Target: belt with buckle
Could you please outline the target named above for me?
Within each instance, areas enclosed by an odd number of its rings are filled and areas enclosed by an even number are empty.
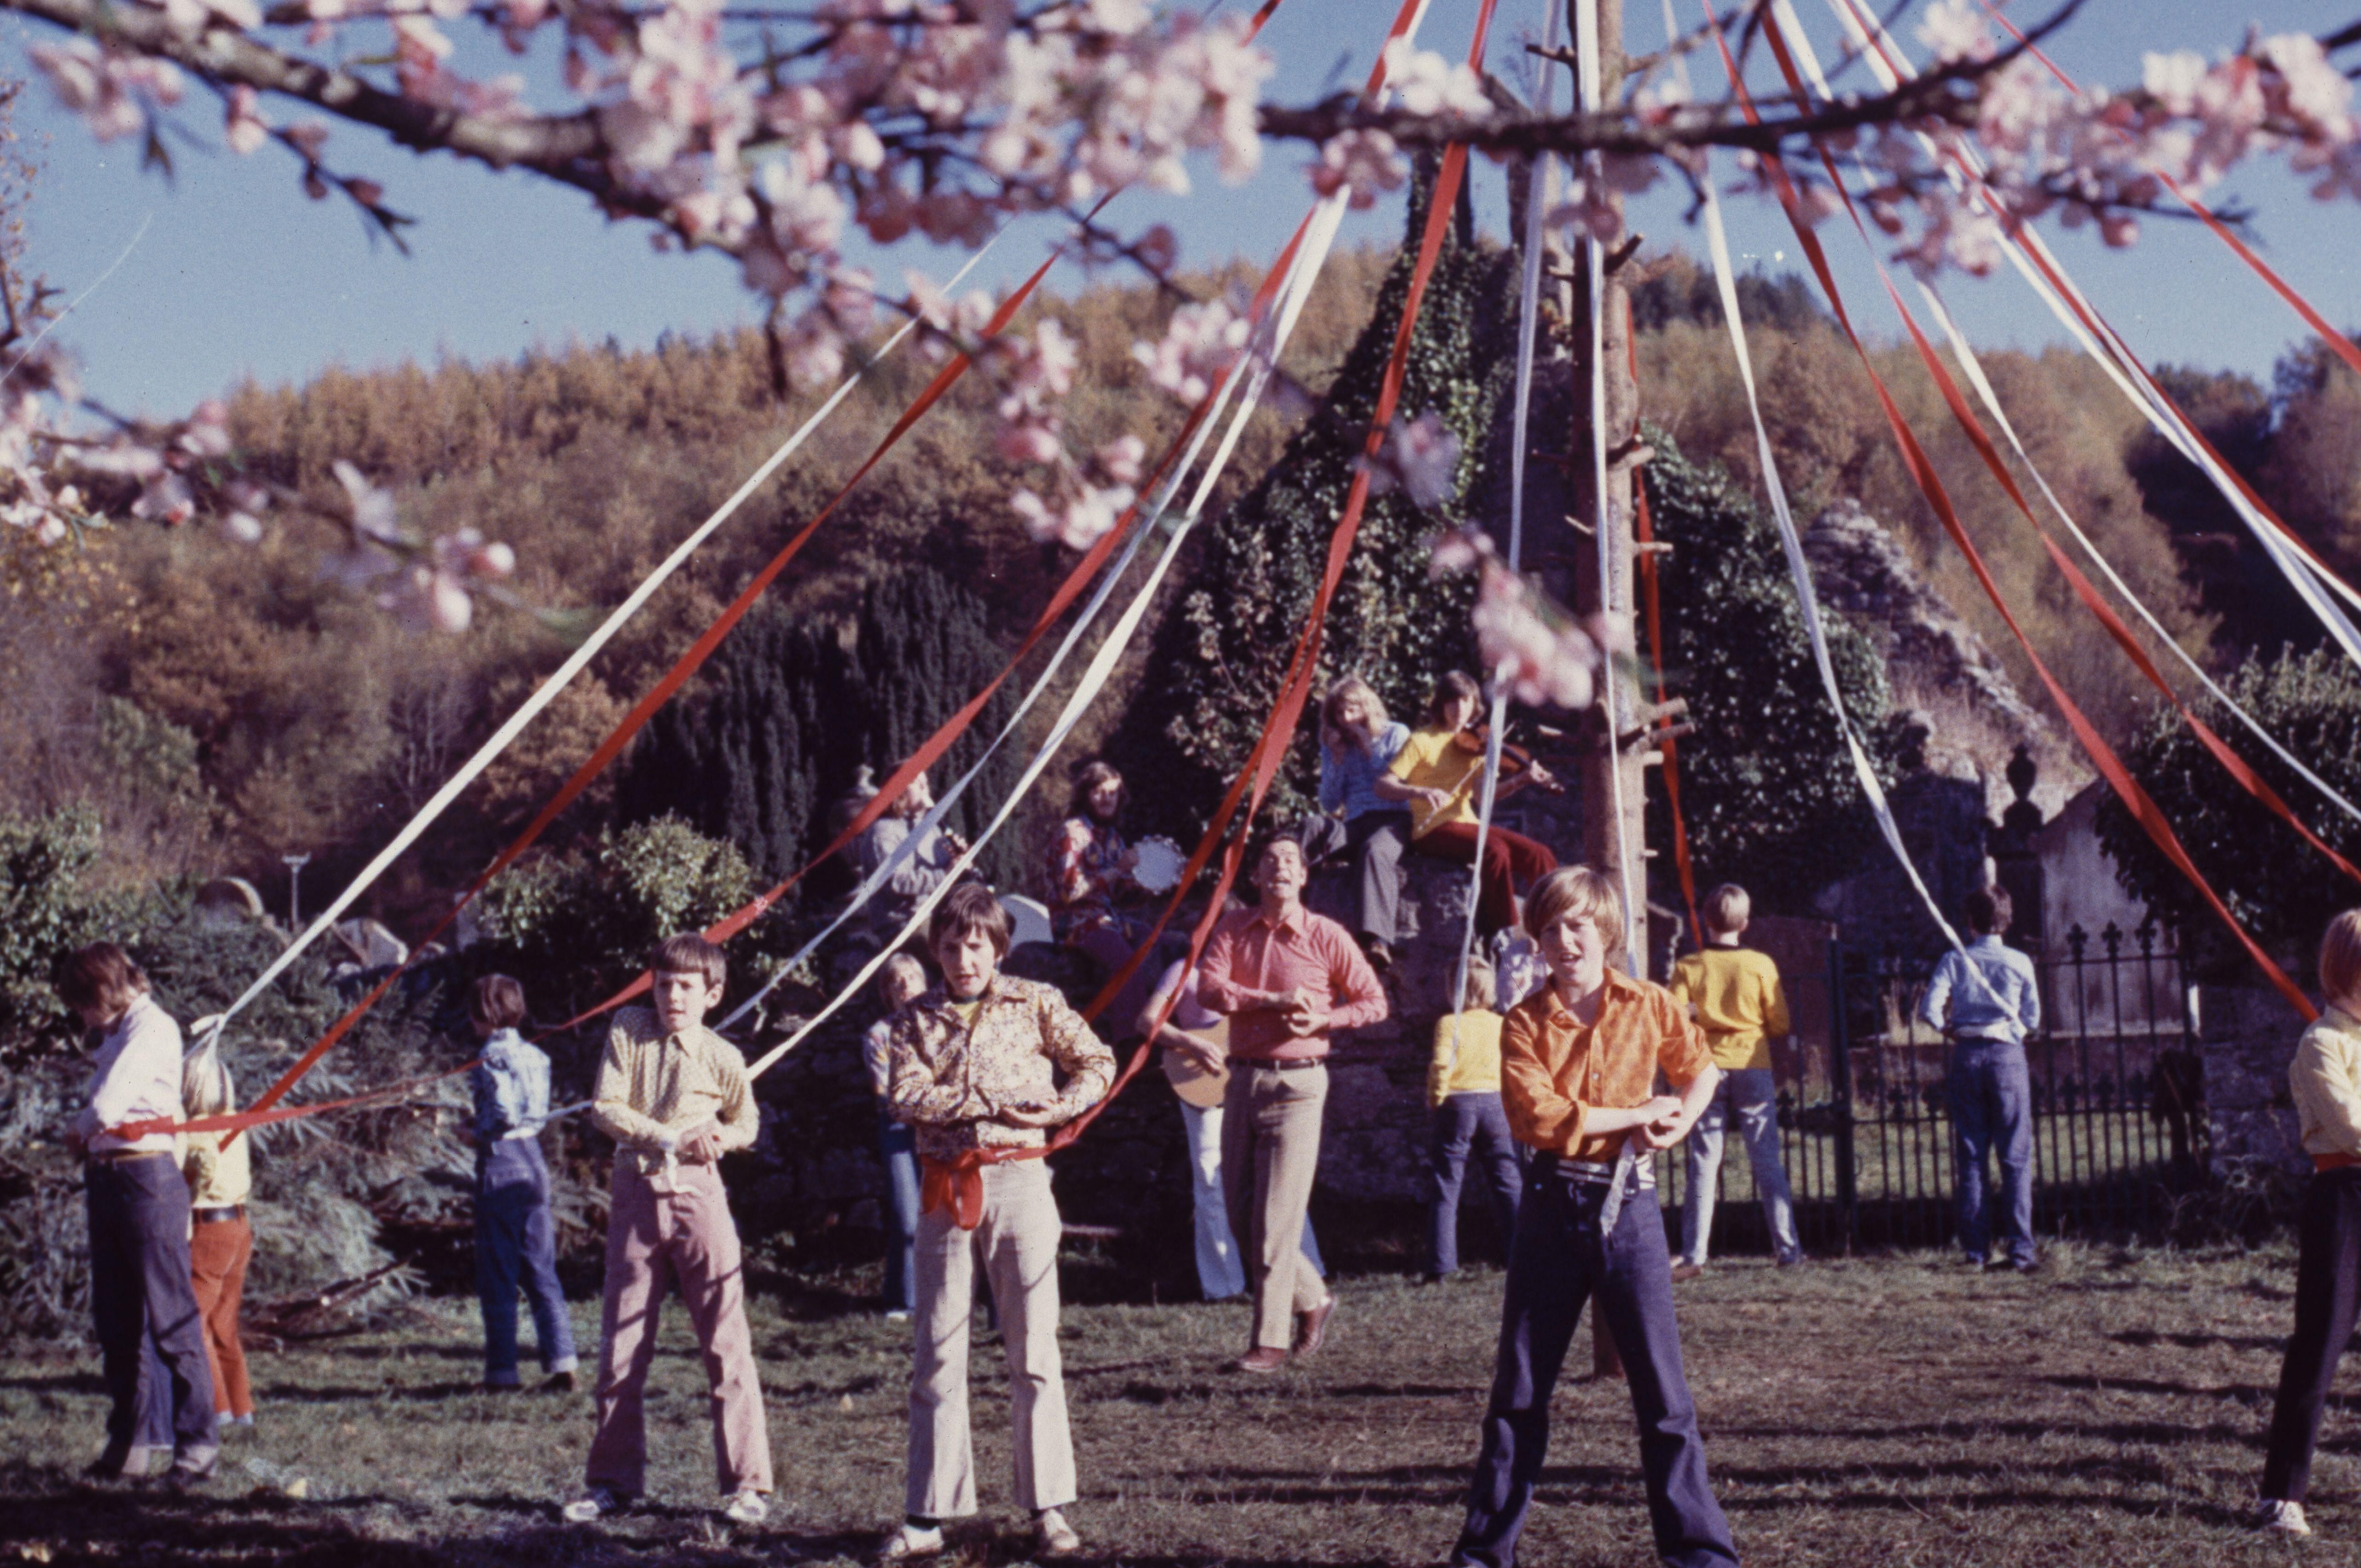
[[[192,1209],[192,1221],[198,1224],[226,1223],[241,1220],[245,1217],[244,1206],[240,1203],[232,1205],[199,1207]]]
[[[1253,1069],[1279,1071],[1297,1070],[1323,1067],[1325,1063],[1324,1056],[1290,1058],[1266,1058],[1262,1059],[1239,1058],[1234,1055],[1231,1060]]]

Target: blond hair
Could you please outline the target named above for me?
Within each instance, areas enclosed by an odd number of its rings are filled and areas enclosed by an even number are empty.
[[[2320,983],[2328,999],[2341,1004],[2347,997],[2361,1000],[2361,909],[2351,909],[2339,914],[2330,923],[2322,940],[2318,964]]]
[[[908,952],[895,952],[885,961],[878,981],[880,993],[890,1003],[895,985],[905,988],[907,997],[915,997],[924,992],[928,982],[924,964]]]
[[[1466,978],[1461,989],[1457,1011],[1493,1010],[1497,997],[1497,977],[1492,964],[1483,956],[1471,954],[1467,960]]]
[[[1709,931],[1718,935],[1734,934],[1745,928],[1751,919],[1751,898],[1745,889],[1734,883],[1724,883],[1714,888],[1705,898],[1702,912],[1704,923]]]
[[[1321,737],[1323,744],[1332,752],[1342,752],[1353,741],[1338,715],[1344,699],[1356,694],[1361,697],[1368,713],[1367,724],[1359,742],[1364,745],[1389,723],[1388,712],[1380,696],[1366,679],[1357,674],[1346,674],[1331,684],[1323,697],[1321,711]]]
[[[1525,930],[1538,942],[1550,927],[1570,916],[1578,918],[1587,916],[1594,921],[1610,955],[1622,948],[1624,937],[1624,921],[1620,898],[1612,883],[1600,872],[1584,864],[1561,867],[1543,879],[1529,894],[1524,915]]]

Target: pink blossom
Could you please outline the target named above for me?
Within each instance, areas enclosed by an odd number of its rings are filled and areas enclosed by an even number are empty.
[[[1596,695],[1596,681],[1604,661],[1598,643],[1563,612],[1505,567],[1487,559],[1471,619],[1486,669],[1520,703],[1581,710],[1590,706]]]
[[[995,449],[1005,460],[1021,464],[1048,464],[1056,461],[1063,451],[1059,423],[1054,418],[1029,417],[1020,412],[1001,426],[995,437]]]
[[[1449,531],[1438,536],[1432,546],[1430,577],[1435,579],[1473,570],[1493,554],[1489,537],[1471,525]]]
[[[1430,510],[1444,503],[1454,493],[1462,445],[1460,438],[1446,425],[1438,411],[1430,410],[1412,422],[1397,417],[1389,428],[1378,455],[1367,460],[1372,494],[1383,495],[1400,489],[1414,507]]]
[[[1012,509],[1016,511],[1029,537],[1043,543],[1054,542],[1074,550],[1084,550],[1112,530],[1137,497],[1130,486],[1093,486],[1076,481],[1068,487],[1053,500],[1045,500],[1029,489],[1020,489],[1011,499]]]
[[[1318,161],[1308,167],[1313,190],[1325,198],[1341,189],[1349,192],[1348,205],[1356,210],[1371,209],[1382,195],[1402,186],[1411,172],[1393,138],[1381,129],[1350,129],[1323,143]]]
[[[1132,251],[1141,266],[1159,276],[1169,272],[1179,258],[1179,242],[1170,226],[1159,224],[1151,227],[1132,243]]]
[[[34,45],[27,55],[49,78],[62,107],[81,116],[97,139],[104,141],[140,133],[147,126],[151,106],[169,107],[179,103],[182,90],[181,73],[171,62],[104,47],[87,37],[76,37],[56,45]]]
[[[418,628],[453,634],[466,631],[472,622],[473,602],[464,585],[449,573],[422,564],[411,567],[403,576],[399,587],[379,597],[380,607],[400,614],[404,620]]]
[[[1977,0],[1935,0],[1917,29],[1917,35],[1942,64],[1988,59],[1993,54],[1993,38]]]
[[[168,472],[151,478],[129,509],[134,516],[175,526],[184,523],[195,513],[195,499],[189,486],[179,475]]]
[[[1408,38],[1391,39],[1385,48],[1386,84],[1397,107],[1413,115],[1427,116],[1449,115],[1474,117],[1487,116],[1493,109],[1477,73],[1465,62],[1452,62],[1437,52],[1419,49]]]
[[[232,446],[226,426],[227,411],[225,405],[218,400],[208,400],[196,406],[174,444],[183,451],[197,457],[215,457],[226,455]]]
[[[1115,484],[1136,486],[1141,478],[1146,448],[1143,439],[1136,434],[1126,434],[1110,443],[1102,445],[1093,452],[1092,461],[1098,472]]]
[[[2204,57],[2192,50],[2180,50],[2169,55],[2150,52],[2143,56],[2142,86],[2169,115],[2184,115],[2195,112],[2198,93],[2208,71]]]
[[[395,542],[401,538],[395,504],[390,495],[371,484],[350,462],[339,458],[334,463],[332,471],[346,492],[354,532],[368,539]]]
[[[2347,113],[2352,98],[2353,85],[2327,58],[2318,39],[2307,34],[2280,34],[2263,40],[2259,57],[2279,75],[2282,100],[2287,112],[2308,131],[2339,140],[2349,140],[2355,135]]]
[[[1170,321],[1164,336],[1158,344],[1134,343],[1133,357],[1147,368],[1151,384],[1191,404],[1200,401],[1243,355],[1252,333],[1252,321],[1234,312],[1226,302],[1216,301],[1177,308]]]
[[[245,510],[232,510],[224,516],[222,529],[226,537],[237,543],[250,545],[259,543],[266,532],[260,521]]]

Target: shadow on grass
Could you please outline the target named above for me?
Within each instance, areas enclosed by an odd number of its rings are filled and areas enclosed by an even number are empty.
[[[2152,1348],[2162,1343],[2183,1349],[2200,1349],[2215,1346],[2239,1351],[2254,1351],[2283,1354],[2287,1341],[2284,1336],[2258,1335],[2233,1335],[2196,1332],[2164,1333],[2147,1330],[2129,1330],[2109,1333],[2105,1337],[2113,1342],[2138,1348]]]
[[[0,1377],[0,1389],[13,1389],[30,1392],[70,1393],[104,1396],[106,1391],[103,1377],[95,1370],[42,1375]]]

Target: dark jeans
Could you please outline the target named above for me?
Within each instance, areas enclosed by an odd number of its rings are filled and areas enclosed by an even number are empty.
[[[2306,1191],[2300,1222],[2300,1255],[2295,1292],[2293,1332],[2287,1345],[2268,1439],[2260,1497],[2301,1502],[2306,1494],[2312,1454],[2323,1408],[2361,1309],[2361,1168],[2347,1168],[2314,1175]]]
[[[504,1387],[519,1384],[518,1293],[521,1286],[531,1305],[541,1364],[544,1373],[574,1370],[578,1362],[565,1299],[557,1278],[549,1176],[537,1138],[501,1139],[478,1149],[475,1222],[477,1277],[486,1339],[485,1383]]]
[[[200,1310],[194,1299],[189,1242],[191,1209],[188,1187],[171,1157],[162,1156],[118,1161],[93,1159],[86,1168],[92,1306],[110,1406],[107,1422],[107,1453],[117,1458],[141,1438],[143,1366],[152,1349],[161,1375],[154,1398],[170,1411],[170,1440],[177,1454],[206,1462],[217,1445],[212,1376]]]
[[[1399,909],[1401,891],[1400,861],[1411,836],[1411,814],[1404,810],[1367,810],[1347,821],[1321,813],[1304,820],[1300,838],[1307,862],[1314,864],[1334,856],[1348,856],[1354,872],[1355,905],[1354,930],[1358,934],[1392,945],[1399,940]]]
[[[1956,1135],[1958,1216],[1960,1243],[1967,1256],[1986,1258],[1993,1238],[1993,1208],[1987,1183],[1987,1155],[1997,1154],[2001,1171],[2000,1227],[2013,1259],[2028,1264],[2037,1258],[2032,1232],[2032,1120],[2027,1062],[2021,1044],[1962,1039],[1954,1045],[1949,1074],[1949,1089]]]
[[[1498,1361],[1464,1528],[1452,1554],[1453,1564],[1510,1568],[1546,1454],[1551,1395],[1585,1301],[1596,1292],[1602,1319],[1627,1369],[1655,1546],[1662,1560],[1679,1568],[1738,1563],[1727,1523],[1710,1490],[1696,1411],[1681,1362],[1663,1217],[1652,1190],[1628,1197],[1610,1237],[1599,1234],[1605,1183],[1578,1183],[1559,1173],[1552,1157],[1534,1158],[1520,1212],[1507,1278]]]
[[[879,1102],[879,1149],[887,1179],[889,1204],[887,1216],[884,1296],[887,1309],[910,1311],[915,1310],[915,1234],[919,1212],[921,1189],[913,1127],[893,1119]]]
[[[1458,1268],[1457,1222],[1466,1169],[1472,1151],[1489,1189],[1503,1247],[1511,1252],[1523,1177],[1521,1149],[1511,1136],[1499,1092],[1454,1092],[1433,1113],[1429,1157],[1434,1190],[1430,1208],[1428,1273],[1436,1276],[1449,1275]]]

